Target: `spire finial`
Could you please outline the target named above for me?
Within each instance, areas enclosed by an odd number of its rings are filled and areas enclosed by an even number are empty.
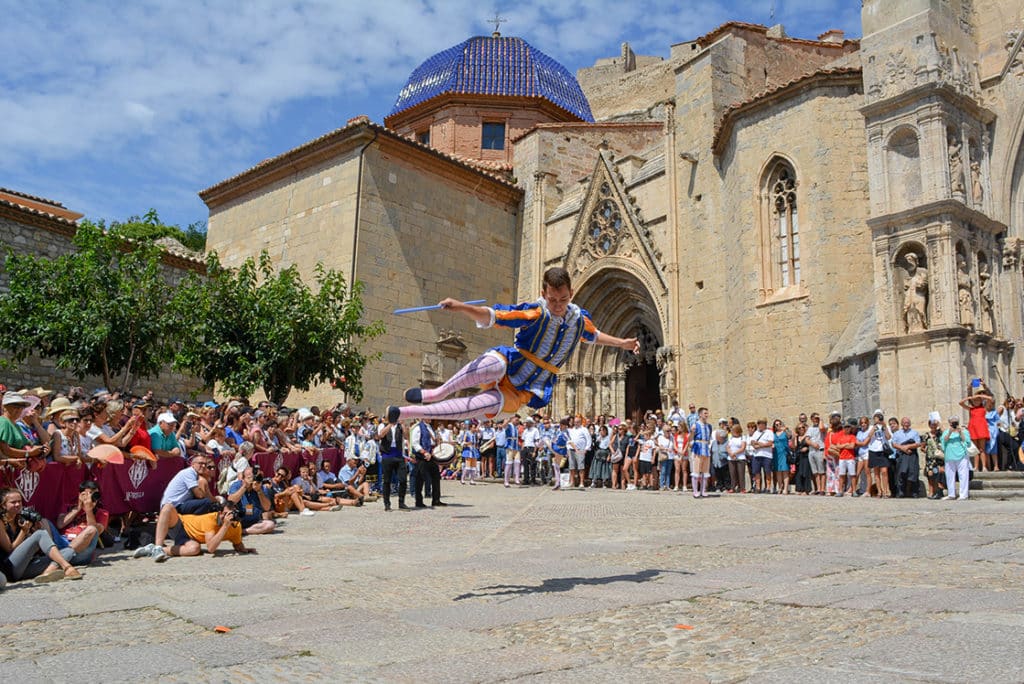
[[[505,23],[507,20],[501,17],[496,10],[495,16],[486,22],[494,24],[494,30],[491,37],[500,37],[499,27],[501,23]]]

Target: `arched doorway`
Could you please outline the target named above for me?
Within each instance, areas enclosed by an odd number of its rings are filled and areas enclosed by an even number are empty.
[[[641,354],[636,355],[615,348],[585,345],[566,366],[563,387],[556,394],[556,407],[568,414],[609,414],[621,417],[632,417],[647,410],[661,408],[660,378],[657,363],[657,351],[664,341],[662,321],[653,298],[644,283],[636,276],[621,268],[605,268],[593,274],[577,287],[574,301],[589,312],[599,330],[618,337],[639,337],[641,344]]]

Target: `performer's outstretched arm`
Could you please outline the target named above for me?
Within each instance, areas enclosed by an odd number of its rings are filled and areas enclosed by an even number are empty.
[[[492,316],[492,311],[489,307],[466,304],[458,300],[451,298],[446,298],[439,303],[439,306],[444,309],[463,314],[475,321],[480,326],[487,327],[493,323]]]
[[[597,344],[607,346],[615,346],[638,355],[640,352],[640,346],[637,338],[619,338],[602,332],[598,332],[595,342]]]

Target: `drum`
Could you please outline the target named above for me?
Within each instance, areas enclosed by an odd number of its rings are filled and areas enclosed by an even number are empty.
[[[432,454],[432,460],[442,466],[446,466],[454,460],[456,455],[456,451],[454,445],[450,443],[442,443],[433,449]]]

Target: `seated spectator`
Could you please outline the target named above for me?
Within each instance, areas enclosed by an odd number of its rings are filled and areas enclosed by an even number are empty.
[[[159,458],[178,458],[183,456],[182,449],[178,442],[176,431],[178,422],[174,414],[168,411],[160,414],[157,418],[157,425],[148,431],[151,442],[151,451]]]
[[[24,434],[17,424],[24,409],[30,405],[29,401],[16,392],[5,392],[2,402],[3,416],[0,417],[0,460],[23,468],[29,458],[42,458],[44,454],[42,445],[30,445]]]
[[[16,489],[0,490],[0,588],[10,581],[34,578],[40,583],[64,579],[78,580],[82,578],[81,573],[70,564],[69,560],[74,553],[71,549],[59,550],[45,524],[41,519],[35,523],[22,515],[24,504],[22,494]],[[57,566],[52,570],[48,569],[52,566]]]
[[[61,429],[54,434],[52,443],[53,455],[53,461],[67,465],[74,465],[82,463],[82,457],[86,454],[82,447],[82,439],[78,431],[80,420],[77,410],[72,409],[61,412],[56,421]]]
[[[361,505],[364,500],[370,496],[369,484],[365,480],[365,469],[354,455],[342,468],[337,477],[330,469],[330,461],[324,460],[317,476],[318,483],[323,491],[327,491],[333,497],[353,501],[357,505]]]
[[[87,565],[94,560],[100,537],[107,528],[110,517],[109,513],[101,507],[101,495],[96,481],[88,480],[81,483],[79,487],[79,495],[75,505],[59,518],[56,525],[51,524],[50,531],[58,546],[63,546],[61,538],[75,554],[67,560],[74,566]],[[46,572],[56,571],[56,565],[51,564]]]
[[[171,543],[166,549],[163,544],[148,544],[137,549],[133,554],[135,558],[150,556],[156,562],[163,562],[173,556],[199,556],[202,551],[201,545],[205,544],[209,553],[214,554],[223,541],[231,542],[236,553],[255,553],[255,549],[245,547],[242,541],[242,527],[235,518],[234,511],[229,507],[222,510],[198,515],[180,514],[172,507],[161,508],[157,528],[164,527]]]
[[[202,424],[199,419],[199,414],[192,412],[188,412],[180,422],[175,436],[180,446],[184,448],[183,456],[187,459],[198,453],[206,453],[205,442],[200,428]]]
[[[293,509],[298,510],[302,516],[311,516],[315,515],[314,511],[307,507],[302,495],[303,491],[299,486],[291,484],[290,472],[287,467],[278,468],[273,477],[263,485],[265,493],[273,495],[275,512],[284,514]]]
[[[258,534],[267,534],[273,532],[276,526],[273,516],[273,505],[261,486],[255,480],[255,470],[251,467],[245,467],[242,471],[240,478],[233,480],[228,489],[227,500],[237,506],[241,514],[239,521],[243,530],[243,534],[253,535]]]
[[[292,480],[292,485],[300,487],[303,501],[307,508],[315,510],[340,510],[340,505],[357,505],[353,502],[343,501],[335,503],[329,496],[329,492],[320,489],[310,473],[308,465],[300,465],[298,476]]]
[[[98,400],[92,403],[93,417],[93,425],[87,434],[92,440],[94,444],[111,444],[120,448],[127,448],[129,441],[134,434],[141,418],[133,416],[122,426],[118,427],[123,416],[124,406],[120,400],[103,401]]]
[[[220,471],[217,488],[220,495],[225,495],[232,484],[240,478],[243,471],[250,466],[255,448],[252,442],[243,442],[240,446],[237,454],[229,450],[220,460]]]

